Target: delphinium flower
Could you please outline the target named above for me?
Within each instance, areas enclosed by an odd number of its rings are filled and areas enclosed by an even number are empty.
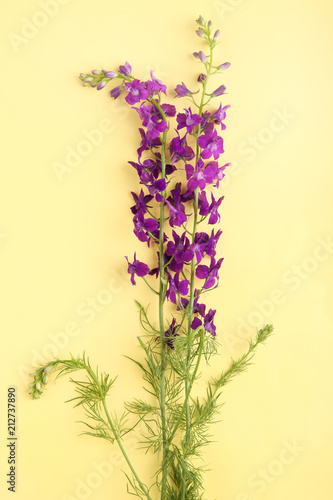
[[[200,447],[207,444],[207,425],[212,422],[219,408],[218,399],[222,388],[233,375],[243,370],[252,356],[252,350],[270,334],[272,328],[266,327],[258,332],[256,341],[250,345],[248,352],[227,371],[208,383],[206,397],[201,401],[191,395],[202,359],[208,359],[216,350],[217,329],[215,323],[216,309],[210,308],[203,302],[203,295],[219,285],[219,273],[224,258],[217,255],[217,246],[223,231],[210,228],[221,221],[220,207],[224,197],[218,193],[228,162],[220,165],[220,157],[225,152],[221,133],[225,128],[226,112],[230,106],[221,102],[226,96],[226,87],[219,82],[212,87],[211,77],[228,68],[230,63],[213,64],[213,52],[220,36],[219,30],[213,31],[211,21],[206,22],[201,15],[197,20],[197,34],[206,45],[192,55],[203,67],[197,78],[198,89],[191,91],[183,81],[176,86],[172,97],[186,99],[187,103],[179,112],[171,102],[163,102],[168,95],[166,85],[151,72],[148,81],[134,78],[131,64],[127,61],[116,70],[94,69],[90,74],[80,73],[83,86],[102,90],[110,82],[117,82],[110,92],[112,99],[124,98],[124,102],[137,112],[140,121],[137,157],[128,162],[138,175],[137,192],[131,191],[134,204],[130,207],[133,223],[133,233],[140,242],[146,244],[153,252],[151,266],[139,259],[136,251],[132,260],[126,256],[128,273],[133,286],[140,277],[158,298],[158,326],[149,317],[147,311],[137,300],[142,326],[146,336],[145,342],[140,335],[137,339],[146,356],[145,365],[141,360],[135,363],[143,372],[145,382],[149,384],[148,393],[156,398],[155,405],[136,399],[131,403],[126,403],[126,413],[119,419],[108,411],[106,397],[113,382],[108,375],[94,371],[86,357],[56,360],[32,373],[34,380],[30,391],[33,398],[38,398],[44,389],[49,372],[59,370],[61,374],[85,369],[88,382],[72,380],[76,385],[78,405],[82,405],[89,420],[87,434],[117,442],[131,473],[128,477],[128,492],[142,499],[152,500],[151,491],[140,479],[122,443],[122,438],[140,423],[145,425],[144,441],[146,448],[158,454],[161,462],[153,483],[160,493],[160,499],[202,500],[202,471],[195,463]],[[126,423],[130,413],[135,414],[138,420],[130,429]]]

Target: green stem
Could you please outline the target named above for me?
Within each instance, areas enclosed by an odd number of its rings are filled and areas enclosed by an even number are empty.
[[[195,260],[193,257],[191,264],[190,291],[188,322],[188,330],[187,335],[190,336],[191,332],[191,326],[193,318],[194,292],[195,286]],[[190,438],[191,423],[190,410],[190,402],[189,398],[192,386],[188,378],[185,382],[186,421],[186,426],[185,443],[188,443]],[[207,74],[206,79],[203,83],[201,99],[198,112],[202,116],[206,89],[212,67],[213,55],[213,48],[210,43],[210,50],[209,63],[207,66]],[[192,245],[194,241],[197,229],[198,219],[198,196],[199,188],[196,188],[193,204],[193,220],[192,241]],[[191,345],[189,345],[187,351],[187,364],[190,369],[191,355]],[[195,165],[196,167],[200,154],[200,149],[198,143],[196,143],[196,150]],[[199,123],[196,135],[196,141],[201,134],[201,126]],[[182,500],[185,500],[185,489],[182,490]]]
[[[167,462],[168,452],[168,448],[166,424],[165,382],[166,360],[166,356],[165,349],[166,343],[164,331],[164,308],[166,281],[164,277],[165,272],[164,257],[164,224],[165,220],[164,211],[164,206],[166,194],[166,191],[164,191],[162,200],[160,204],[160,217],[159,240],[159,271],[160,275],[159,292],[159,322],[161,345],[161,376],[160,399],[161,419],[162,441],[162,469],[161,492],[161,500],[165,500],[166,496],[166,491],[168,472],[168,466]],[[167,129],[162,135],[161,166],[161,178],[165,180],[166,162],[166,158],[165,154]],[[162,116],[163,120],[167,121],[164,112],[157,100],[151,99],[152,104],[156,106]]]
[[[200,342],[199,349],[197,357],[197,362],[190,381],[189,382],[189,389],[186,395],[183,406],[177,421],[173,430],[170,436],[169,437],[169,443],[171,443],[178,429],[183,417],[185,412],[187,409],[187,405],[191,390],[197,374],[201,359],[202,355],[204,341],[204,337],[205,331],[203,327],[199,327],[200,331]]]
[[[86,370],[95,383],[99,390],[104,411],[110,428],[123,455],[135,479],[148,500],[152,500],[152,499],[146,486],[142,483],[135,470],[123,446],[120,438],[114,426],[111,418],[106,404],[104,395],[98,379],[93,371],[89,366],[85,365]]]

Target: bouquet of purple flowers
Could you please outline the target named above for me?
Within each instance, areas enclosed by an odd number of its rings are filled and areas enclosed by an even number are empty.
[[[156,297],[158,312],[158,325],[151,320],[146,307],[137,301],[143,333],[138,339],[145,359],[132,360],[141,370],[148,394],[148,400],[135,399],[125,404],[125,411],[119,418],[109,411],[106,400],[107,395],[115,380],[105,373],[94,370],[86,356],[52,360],[32,373],[34,380],[30,387],[31,396],[36,399],[41,395],[50,372],[55,371],[62,375],[81,370],[85,371],[86,379],[82,381],[71,379],[78,395],[72,399],[85,410],[87,434],[117,443],[128,465],[127,492],[141,499],[198,500],[203,498],[203,466],[196,460],[202,447],[209,442],[208,428],[220,410],[220,397],[223,386],[234,376],[245,369],[257,345],[265,341],[272,331],[272,325],[263,326],[240,359],[232,361],[229,368],[207,382],[206,394],[203,398],[195,394],[195,382],[200,374],[201,365],[208,362],[217,349],[215,318],[216,310],[208,307],[203,300],[203,295],[219,285],[219,272],[224,258],[218,257],[216,250],[222,231],[213,228],[220,220],[219,210],[224,197],[217,193],[229,163],[219,162],[225,149],[221,133],[225,128],[226,112],[230,105],[214,104],[215,99],[225,95],[226,87],[221,85],[211,92],[210,83],[212,75],[219,74],[229,67],[229,63],[214,65],[213,52],[220,35],[219,31],[212,31],[212,21],[207,22],[200,16],[197,21],[197,34],[206,44],[206,49],[192,54],[204,67],[198,78],[198,90],[190,91],[183,82],[175,87],[175,98],[188,98],[190,105],[178,112],[174,105],[163,101],[168,89],[152,72],[150,80],[142,81],[132,76],[132,66],[127,62],[116,71],[94,70],[89,74],[80,74],[83,85],[100,89],[117,79],[117,85],[109,92],[115,100],[123,94],[125,100],[139,115],[142,125],[139,129],[141,139],[136,161],[128,162],[137,172],[140,188],[135,192],[131,192],[134,204],[130,209],[133,216],[134,234],[155,253],[155,265],[150,267],[139,259],[135,251],[133,257],[126,257],[131,282],[134,286],[137,278],[141,278]],[[143,424],[142,439],[146,449],[157,455],[158,464],[153,483],[148,487],[139,476],[124,446],[123,437],[136,427],[138,423]]]

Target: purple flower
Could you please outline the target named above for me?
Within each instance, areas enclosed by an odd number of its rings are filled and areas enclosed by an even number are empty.
[[[220,219],[220,216],[218,212],[218,209],[220,205],[224,198],[224,196],[223,196],[216,201],[212,193],[211,194],[212,202],[209,208],[210,218],[209,216],[208,224],[213,224],[217,223]]]
[[[119,73],[123,75],[124,76],[129,76],[131,73],[132,69],[131,65],[127,62],[124,63],[126,64],[119,66]]]
[[[162,104],[161,107],[165,115],[166,116],[170,117],[174,117],[176,114],[176,107],[172,105],[168,104]]]
[[[175,337],[180,336],[176,332],[178,325],[176,325],[176,321],[174,317],[169,328],[164,332],[164,336],[166,337],[166,344],[172,349],[174,349],[174,343]]]
[[[140,211],[135,215],[133,219],[134,225],[134,233],[141,242],[145,242],[145,241],[149,242],[149,237],[146,233],[152,233],[159,228],[159,223],[155,219],[151,218],[144,219],[144,214]]]
[[[230,109],[230,105],[227,105],[222,108],[220,102],[220,105],[217,111],[211,115],[211,119],[215,124],[219,124],[221,125],[221,129],[224,130],[226,127],[223,121],[226,117],[226,111],[229,107]]]
[[[188,289],[189,281],[187,280],[179,280],[179,273],[175,273],[174,277],[172,277],[169,272],[169,287],[166,293],[166,298],[175,304],[177,304],[177,294],[179,294],[183,296],[188,294]]]
[[[217,280],[217,283],[219,278],[218,275],[218,271],[220,268],[223,261],[223,257],[216,262],[214,257],[211,257],[211,261],[210,266],[200,264],[196,269],[195,275],[200,279],[206,279],[205,283],[203,287],[204,289],[208,289],[214,286]]]
[[[224,63],[218,66],[217,69],[218,70],[224,70],[229,68],[230,67],[230,63],[229,62],[225,62],[227,63]]]
[[[216,236],[214,233],[214,229],[211,234],[211,236],[206,242],[205,246],[205,250],[206,254],[212,257],[214,257],[216,253],[216,246],[220,237],[222,233],[221,229],[217,231]]]
[[[97,90],[99,90],[103,89],[108,81],[105,79],[103,79],[97,86]]]
[[[136,275],[140,277],[144,277],[148,274],[150,270],[147,264],[143,263],[136,259],[136,253],[134,253],[134,260],[132,264],[129,262],[127,257],[125,257],[128,263],[128,272],[131,276],[131,283],[136,286],[136,283],[134,277]]]
[[[224,152],[223,145],[223,141],[222,137],[218,136],[216,130],[212,130],[214,131],[206,133],[198,138],[198,145],[204,150],[200,152],[203,159],[207,159],[213,156],[216,161],[220,155],[220,154]]]
[[[227,88],[223,85],[221,85],[221,86],[214,90],[211,94],[211,96],[216,97],[217,97],[225,93],[226,89]]]
[[[213,322],[216,311],[217,310],[209,309],[208,313],[205,315],[204,320],[204,324],[205,330],[212,334],[210,335],[216,336],[216,328]]]
[[[150,74],[152,79],[145,82],[143,82],[143,87],[147,89],[150,95],[154,95],[155,93],[162,92],[166,95],[166,89],[167,89],[166,85],[163,84],[161,80],[157,79],[154,75],[152,70],[151,69]]]
[[[137,151],[140,159],[143,152],[152,148],[160,146],[162,144],[160,139],[158,138],[160,137],[153,138],[148,134],[146,134],[144,130],[142,128],[138,128],[141,135],[141,141],[140,146]]]
[[[110,78],[115,78],[117,75],[117,73],[113,71],[104,71],[103,69],[103,73],[105,77]]]
[[[185,113],[178,113],[177,118],[176,118],[178,123],[177,130],[179,130],[182,128],[186,127],[187,131],[187,133],[192,134],[193,130],[193,128],[199,124],[200,124],[201,120],[201,116],[197,114],[192,114],[191,108],[184,109]]]
[[[183,82],[182,83],[177,85],[175,89],[176,94],[178,94],[174,97],[185,97],[193,94],[194,93],[190,91]]]
[[[139,109],[135,108],[138,112],[142,121],[143,126],[147,128],[147,134],[151,140],[157,138],[163,131],[167,130],[168,126],[167,121],[163,120],[159,112],[156,107],[150,104],[146,105],[142,103]]]
[[[172,139],[169,147],[172,158],[172,163],[176,162],[182,159],[187,161],[192,160],[195,156],[193,149],[187,144],[186,139],[186,133],[181,139],[178,133],[178,137]]]
[[[126,82],[125,85],[125,89],[128,93],[128,94],[125,98],[126,102],[131,105],[135,104],[141,100],[146,100],[149,96],[149,92],[144,88],[143,87],[141,83],[138,79],[135,79],[131,82]]]
[[[122,85],[120,85],[116,87],[111,90],[110,93],[111,97],[114,97],[112,98],[117,99],[120,95],[122,91]]]
[[[207,216],[209,213],[209,203],[207,199],[206,193],[205,191],[201,191],[198,195],[198,200],[199,214],[203,216]]]
[[[175,206],[173,206],[168,200],[164,200],[167,205],[169,209],[169,223],[171,227],[177,226],[181,226],[187,219],[186,215],[183,209],[183,205],[180,203]]]
[[[206,56],[203,52],[204,51],[198,51],[200,52],[195,52],[194,51],[193,56],[198,59],[202,62],[203,62],[203,63],[207,61],[207,57]]]
[[[156,201],[158,202],[162,202],[163,200],[163,196],[161,193],[165,191],[166,187],[166,181],[163,177],[163,179],[158,179],[154,181],[149,185],[147,185],[147,187],[151,196],[155,196]]]
[[[133,214],[135,215],[139,212],[146,213],[147,207],[147,203],[148,203],[152,200],[153,196],[149,195],[144,195],[142,188],[138,197],[134,192],[131,192],[133,198],[135,202],[135,205],[130,208]]]
[[[201,232],[197,232],[194,237],[194,241],[191,246],[191,248],[194,253],[196,257],[197,263],[200,263],[202,258],[203,258],[207,243],[209,241],[209,237],[207,233]]]
[[[190,262],[193,258],[194,254],[190,244],[189,240],[186,236],[186,231],[180,237],[174,230],[172,231],[173,241],[168,241],[167,247],[165,253],[168,257],[173,257],[175,263],[181,264],[181,269],[184,262]],[[171,265],[170,269],[175,270]]]

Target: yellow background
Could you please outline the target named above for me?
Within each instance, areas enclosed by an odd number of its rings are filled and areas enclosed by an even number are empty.
[[[220,288],[209,296],[211,306],[218,308],[216,321],[221,347],[211,373],[245,350],[247,340],[262,323],[274,323],[275,335],[258,352],[253,366],[225,389],[221,421],[213,428],[215,441],[204,454],[212,471],[206,475],[206,500],[331,500],[333,492],[331,460],[333,442],[332,363],[332,157],[333,5],[327,0],[276,0],[150,1],[20,0],[1,4],[1,128],[0,264],[1,270],[0,498],[14,498],[7,490],[6,397],[8,385],[17,387],[17,500],[127,499],[120,455],[104,443],[79,435],[81,412],[62,402],[73,396],[73,389],[66,380],[50,383],[46,395],[34,403],[27,396],[30,364],[48,356],[88,353],[93,363],[119,377],[112,395],[112,407],[121,409],[121,402],[140,392],[141,379],[123,355],[139,356],[136,337],[140,331],[134,297],[146,304],[152,299],[143,286],[130,286],[124,256],[132,256],[135,248],[142,259],[148,254],[132,233],[130,190],[137,190],[136,175],[126,161],[136,158],[138,118],[123,103],[109,99],[108,92],[82,88],[76,75],[101,67],[111,70],[129,60],[137,77],[148,78],[151,67],[170,89],[183,80],[192,89],[200,67],[191,53],[204,47],[195,33],[195,19],[201,14],[221,30],[221,42],[216,51],[216,63],[231,61],[232,67],[215,81],[229,88],[222,104],[230,103],[225,134],[225,160],[234,163],[224,182],[219,254],[224,256]],[[58,178],[55,165],[66,164],[66,155],[96,129],[101,128],[100,141],[75,160],[77,165]],[[131,455],[148,481],[151,463],[130,445]]]

